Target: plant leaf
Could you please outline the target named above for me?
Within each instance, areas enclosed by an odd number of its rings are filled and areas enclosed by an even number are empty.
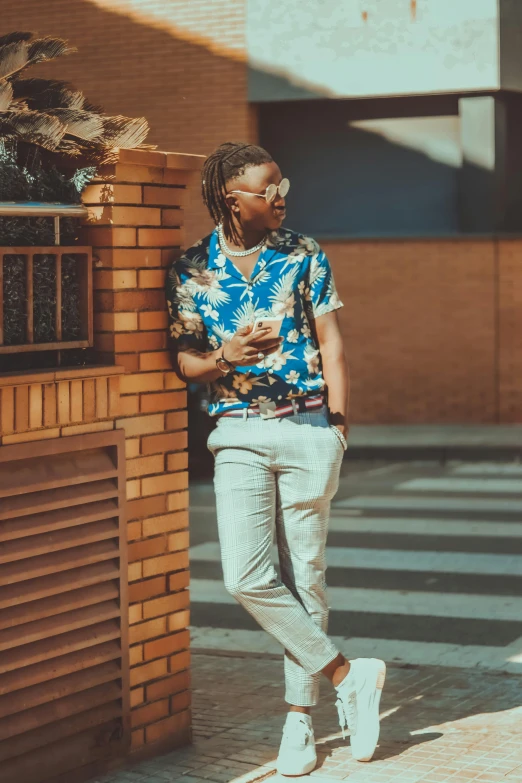
[[[81,110],[63,109],[52,109],[45,112],[49,115],[57,117],[66,127],[66,131],[67,135],[78,137],[78,138],[91,141],[101,140],[104,128],[102,116]]]
[[[47,110],[53,108],[66,108],[79,110],[83,108],[85,100],[82,92],[74,88],[70,83],[63,81],[34,78],[28,79],[14,79],[13,84],[14,97],[26,99],[31,109]]]
[[[12,86],[9,81],[4,80],[0,80],[0,112],[6,111],[10,108],[13,98],[13,90]]]
[[[14,43],[31,40],[35,34],[32,32],[22,32],[16,31],[0,37],[0,46],[3,46],[7,44]]]
[[[6,112],[2,114],[2,119],[6,126],[16,132],[25,142],[33,143],[54,151],[62,139],[65,133],[65,128],[58,119],[42,113],[30,111],[22,112]]]
[[[28,63],[28,48],[26,42],[22,41],[8,44],[0,47],[0,78],[4,78],[13,75],[22,69]]]
[[[69,45],[67,41],[59,38],[47,37],[37,39],[31,42],[28,47],[29,64],[34,64],[39,62],[46,61],[76,52],[76,48]]]
[[[135,148],[145,141],[149,131],[149,126],[146,118],[129,118],[121,116],[109,117],[104,119],[104,142],[109,146],[117,148],[126,148],[130,149]]]

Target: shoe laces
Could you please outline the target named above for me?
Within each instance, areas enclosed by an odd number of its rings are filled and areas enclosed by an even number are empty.
[[[342,730],[342,736],[344,740],[347,735],[352,735],[356,733],[357,719],[356,690],[354,689],[343,696],[339,695],[336,701],[336,705],[339,719],[339,723]]]

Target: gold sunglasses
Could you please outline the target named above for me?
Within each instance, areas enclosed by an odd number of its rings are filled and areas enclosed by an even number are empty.
[[[241,193],[247,195],[251,195],[265,199],[268,204],[272,203],[278,195],[283,198],[288,194],[290,187],[290,182],[288,178],[283,178],[279,185],[271,184],[267,187],[265,193],[261,194],[238,190],[229,191],[232,193]]]

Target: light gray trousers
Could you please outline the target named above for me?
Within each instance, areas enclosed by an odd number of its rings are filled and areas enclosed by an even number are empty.
[[[329,608],[327,601],[325,575],[325,549],[331,500],[337,490],[344,447],[328,423],[327,408],[276,419],[247,418],[221,418],[209,438],[208,447],[215,457],[215,487],[218,527],[225,587],[259,624],[284,646],[285,701],[295,706],[311,706],[317,703],[319,695],[320,671],[340,653],[326,634]],[[278,548],[281,580],[277,576],[271,554],[274,532]]]

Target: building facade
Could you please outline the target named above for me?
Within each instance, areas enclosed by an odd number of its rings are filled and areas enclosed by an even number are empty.
[[[224,140],[259,142],[271,152],[293,184],[288,201],[287,226],[314,235],[329,253],[345,307],[340,317],[353,376],[353,420],[360,423],[515,422],[522,416],[521,327],[522,276],[518,275],[518,255],[522,250],[522,121],[522,10],[516,0],[297,0],[86,0],[12,3],[0,0],[4,31],[27,28],[68,38],[80,51],[61,63],[59,71],[112,113],[147,116],[151,126],[150,141],[165,149],[205,155]],[[194,181],[186,220],[186,242],[193,242],[212,228]],[[56,77],[56,62],[40,70]]]

